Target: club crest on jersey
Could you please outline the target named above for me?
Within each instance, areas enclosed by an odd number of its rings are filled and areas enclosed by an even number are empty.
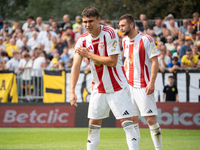
[[[134,47],[136,49],[140,48],[139,47],[139,44],[135,44]]]
[[[99,49],[103,49],[104,48],[104,44],[105,43],[101,42],[99,44]]]

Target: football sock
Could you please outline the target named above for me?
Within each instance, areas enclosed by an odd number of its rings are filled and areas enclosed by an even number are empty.
[[[140,137],[139,124],[137,123],[138,124],[133,124],[138,136],[138,144],[140,147]]]
[[[138,136],[136,131],[135,129],[132,121],[127,120],[123,122],[122,125],[123,128],[126,134],[126,138],[129,149],[130,150],[139,150],[138,140]]]
[[[156,150],[162,150],[162,140],[161,129],[158,123],[155,124],[151,126],[149,126],[152,139]]]
[[[101,126],[97,125],[90,124],[89,127],[88,139],[87,144],[87,150],[97,150],[99,142],[100,142],[100,130]]]

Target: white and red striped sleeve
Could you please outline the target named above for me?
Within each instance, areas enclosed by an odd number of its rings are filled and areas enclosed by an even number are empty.
[[[143,38],[145,50],[150,60],[150,58],[160,55],[159,54],[159,50],[157,49],[155,44],[152,38],[153,37],[148,36],[148,38]]]

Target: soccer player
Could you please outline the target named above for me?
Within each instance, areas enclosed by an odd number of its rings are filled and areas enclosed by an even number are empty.
[[[136,32],[134,28],[134,20],[132,16],[128,14],[124,14],[126,15],[121,16],[119,20],[119,25],[123,35],[126,36],[123,40],[124,55],[126,57],[124,65],[126,72],[127,77],[130,87],[132,99],[133,107],[134,114],[137,116],[132,117],[133,123],[138,135],[140,141],[140,135],[138,123],[138,117],[140,111],[142,117],[143,115],[147,122],[150,129],[151,136],[156,150],[162,150],[162,141],[161,130],[159,125],[156,120],[157,110],[156,104],[154,96],[154,85],[158,70],[158,60],[157,56],[159,52],[156,48],[155,44],[150,36],[145,34]]]
[[[131,118],[133,115],[131,105],[131,98],[129,86],[124,73],[121,59],[118,39],[116,31],[112,28],[101,25],[99,25],[100,21],[99,13],[97,9],[93,7],[88,7],[83,10],[82,15],[83,23],[87,31],[87,32],[80,36],[76,43],[75,47],[76,51],[74,55],[74,59],[73,66],[71,71],[70,88],[70,101],[71,105],[77,107],[77,97],[75,93],[75,88],[79,75],[82,58],[85,57],[89,59],[90,63],[93,82],[92,83],[92,91],[90,100],[89,105],[88,113],[89,123],[89,130],[87,146],[87,150],[97,150],[98,145],[100,141],[100,130],[103,119],[108,117],[110,108],[116,118],[121,120],[122,126],[126,134],[127,143],[130,150],[139,150],[138,141],[138,137]]]

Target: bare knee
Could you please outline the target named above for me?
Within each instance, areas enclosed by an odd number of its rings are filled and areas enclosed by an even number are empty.
[[[138,116],[134,116],[130,119],[133,121],[133,124],[137,124],[138,122]]]
[[[147,123],[149,126],[153,125],[157,123],[156,116],[145,116],[145,118],[147,122]]]
[[[131,121],[131,118],[124,118],[119,120],[121,121],[119,122],[124,123],[122,122],[129,120],[127,121]]]
[[[97,119],[99,120],[94,119],[90,119],[89,122],[89,124],[98,125],[102,126],[101,125],[102,123],[102,119]]]

